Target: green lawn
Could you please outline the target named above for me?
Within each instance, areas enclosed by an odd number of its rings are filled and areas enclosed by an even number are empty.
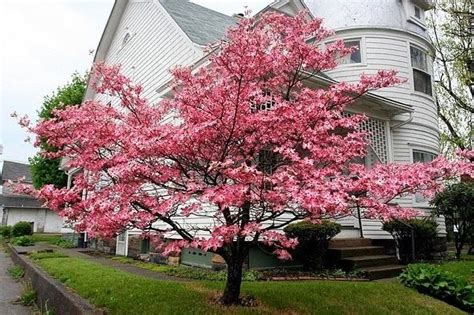
[[[463,259],[459,261],[451,261],[441,264],[440,267],[442,270],[449,271],[458,276],[460,276],[474,284],[474,259],[467,260]]]
[[[45,242],[51,244],[56,244],[56,243],[60,238],[61,240],[61,234],[57,234],[39,233],[35,233],[30,237],[36,242]]]
[[[326,314],[464,314],[457,309],[444,303],[420,294],[395,282],[348,282],[326,281],[291,282],[244,282],[243,287],[244,294],[253,294],[261,304],[255,308],[244,308],[240,307],[226,308],[213,305],[211,300],[220,294],[224,282],[198,282],[180,283],[148,279],[130,274],[83,259],[66,257],[52,253],[32,255],[43,269],[98,307],[104,307],[108,309],[109,314],[209,314],[226,312],[232,314],[278,314],[282,313],[303,314],[315,313]]]

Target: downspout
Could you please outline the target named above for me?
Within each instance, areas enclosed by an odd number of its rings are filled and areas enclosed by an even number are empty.
[[[413,120],[414,117],[413,112],[408,113],[410,114],[409,118],[406,120],[392,126],[391,129],[393,130],[401,127],[409,123]]]

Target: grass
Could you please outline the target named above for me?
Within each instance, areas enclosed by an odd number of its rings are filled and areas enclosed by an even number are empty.
[[[397,282],[349,282],[327,281],[275,282],[244,282],[242,289],[244,294],[253,294],[261,304],[255,308],[232,307],[226,308],[215,305],[210,301],[221,293],[224,285],[222,281],[200,281],[182,283],[149,279],[127,273],[84,259],[52,255],[55,253],[39,253],[31,256],[43,269],[98,307],[106,308],[109,314],[215,314],[219,313],[234,314],[268,314],[293,313],[310,314],[314,313],[329,314],[464,314],[457,309],[444,303],[420,294],[413,290],[406,288]]]
[[[45,242],[51,244],[56,244],[61,238],[61,234],[56,234],[40,233],[36,233],[31,236],[34,241],[37,242]]]
[[[474,259],[468,260],[460,259],[462,260],[456,261],[451,261],[441,264],[440,267],[443,270],[451,272],[456,275],[461,277],[470,282],[474,284]]]
[[[36,297],[36,291],[34,290],[32,285],[31,282],[25,282],[23,285],[23,290],[22,295],[21,295],[19,300],[20,304],[27,306],[33,305],[35,303]]]
[[[181,266],[174,266],[145,262],[133,259],[134,258],[119,256],[111,257],[112,260],[125,264],[130,264],[140,268],[163,273],[172,276],[189,279],[211,281],[224,281],[226,278],[226,271],[216,271],[209,269]],[[262,276],[262,274],[256,271],[245,271],[243,275],[243,281],[254,281],[259,280]]]
[[[158,281],[130,274],[83,259],[67,257],[44,258],[36,256],[36,262],[46,271],[82,296],[90,300],[95,306],[107,308],[109,314],[155,314],[158,309],[161,314],[187,313],[191,310],[195,313],[206,313],[218,311],[205,303],[203,293],[194,290],[181,283]]]
[[[8,272],[11,277],[17,280],[22,278],[24,275],[24,269],[20,266],[16,265],[8,269]]]

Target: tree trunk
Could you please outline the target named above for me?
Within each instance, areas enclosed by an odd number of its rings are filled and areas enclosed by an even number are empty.
[[[455,252],[456,259],[458,259],[459,260],[461,256],[462,250],[464,243],[462,240],[462,235],[460,235],[460,231],[456,234],[455,238],[455,242],[456,254]]]
[[[227,262],[227,277],[226,286],[223,295],[221,299],[222,303],[226,305],[234,305],[240,303],[240,292],[242,279],[243,259],[240,257],[235,257],[232,255]]]

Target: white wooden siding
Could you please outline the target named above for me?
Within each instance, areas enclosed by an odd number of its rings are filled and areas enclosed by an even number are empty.
[[[412,71],[410,55],[410,44],[414,44],[429,52],[431,48],[422,38],[398,31],[387,29],[346,29],[338,32],[333,38],[361,38],[362,46],[362,58],[363,64],[354,64],[342,65],[327,73],[337,81],[357,82],[361,73],[372,74],[381,69],[396,70],[399,77],[407,81],[397,86],[381,89],[373,93],[413,106],[414,110],[412,121],[398,128],[391,128],[390,138],[391,142],[391,161],[398,163],[412,163],[412,149],[418,149],[438,153],[439,143],[438,120],[434,99],[430,96],[414,91],[413,86]],[[374,220],[362,220],[363,227],[365,236],[371,238],[392,238],[389,234],[381,230],[382,222]],[[399,204],[405,207],[415,207],[429,214],[429,208],[417,207],[411,195],[397,200]],[[439,235],[446,235],[444,218],[437,218]],[[392,118],[391,125],[393,126],[400,122],[409,119],[407,114]],[[432,65],[430,64],[429,68],[432,73]]]
[[[189,66],[203,56],[202,50],[195,46],[158,2],[138,2],[130,1],[126,7],[105,60],[107,65],[121,64],[122,72],[129,77],[136,83],[141,84],[144,88],[143,96],[152,103],[156,103],[159,99],[159,95],[156,90],[171,79],[170,69],[178,65]],[[128,31],[132,35],[127,43],[123,46],[123,38]]]

